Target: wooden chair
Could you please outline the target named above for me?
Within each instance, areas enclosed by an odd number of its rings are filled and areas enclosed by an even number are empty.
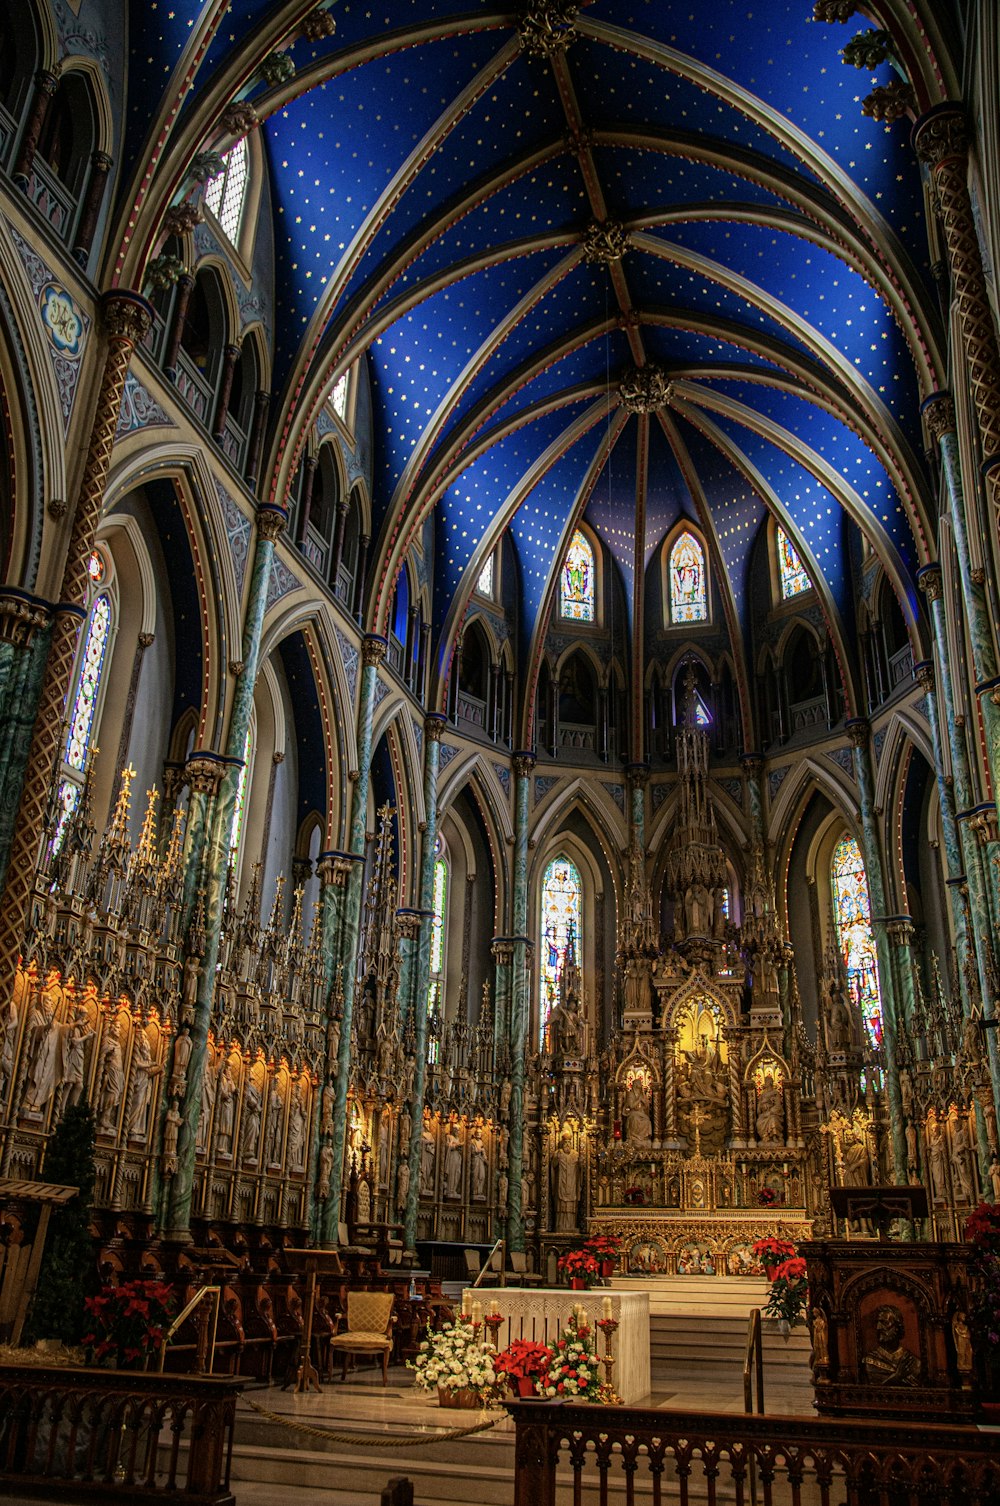
[[[348,1355],[356,1354],[381,1355],[383,1386],[387,1385],[387,1374],[389,1357],[392,1346],[393,1294],[364,1291],[350,1291],[347,1295],[347,1331],[333,1335],[329,1341],[331,1360],[335,1352],[341,1353],[343,1366],[342,1379],[346,1380]]]
[[[544,1282],[543,1274],[528,1270],[527,1257],[525,1252],[511,1251],[509,1255],[511,1275],[514,1283],[521,1286],[541,1286]]]
[[[499,1264],[501,1257],[500,1250],[494,1251],[484,1272],[479,1251],[466,1248],[464,1254],[468,1281],[470,1285],[477,1285],[481,1287],[498,1285],[500,1281],[500,1268]]]

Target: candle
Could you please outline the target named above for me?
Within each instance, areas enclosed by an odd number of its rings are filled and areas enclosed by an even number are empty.
[[[470,1290],[464,1290],[462,1300],[462,1312],[463,1316],[469,1316],[472,1308],[472,1296]]]
[[[473,1326],[481,1325],[482,1320],[482,1304],[475,1300],[472,1305],[472,1320]]]
[[[612,1319],[613,1313],[612,1298],[606,1294],[602,1300],[602,1316],[603,1320],[608,1321]]]
[[[586,1310],[581,1304],[578,1320],[578,1329],[587,1329],[589,1326],[589,1318]]]

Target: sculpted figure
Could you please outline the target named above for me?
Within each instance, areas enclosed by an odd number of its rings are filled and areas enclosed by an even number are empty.
[[[306,1109],[302,1092],[296,1092],[293,1097],[290,1113],[288,1141],[290,1169],[301,1170],[304,1165]]]
[[[321,1103],[321,1133],[332,1136],[334,1124],[333,1118],[335,1091],[335,1085],[329,1081],[322,1090]]]
[[[122,1051],[116,1021],[112,1021],[103,1045],[98,1096],[97,1129],[99,1133],[114,1134],[124,1086],[124,1072]]]
[[[8,1002],[3,1028],[2,1044],[0,1048],[0,1103],[2,1103],[13,1081],[15,1059],[19,1025],[18,1015],[13,999]]]
[[[976,1197],[972,1167],[972,1145],[967,1118],[962,1114],[958,1114],[952,1124],[952,1164],[954,1176],[954,1186],[957,1204],[973,1205],[976,1201]]]
[[[277,1084],[272,1082],[267,1105],[267,1162],[271,1165],[280,1164],[282,1144],[283,1099]]]
[[[471,1194],[474,1199],[484,1199],[486,1195],[486,1188],[488,1167],[485,1147],[482,1142],[481,1131],[477,1125],[473,1132],[470,1147],[471,1158],[470,1169],[470,1178]]]
[[[261,1092],[252,1074],[248,1077],[244,1103],[242,1137],[244,1158],[249,1162],[256,1164],[258,1157],[258,1145],[260,1133],[263,1102]]]
[[[128,1128],[128,1137],[134,1139],[145,1139],[147,1132],[147,1118],[152,1092],[152,1081],[162,1070],[161,1066],[152,1062],[149,1042],[145,1029],[137,1027],[135,1031],[135,1043],[131,1065],[132,1083],[132,1094]]]
[[[759,1141],[773,1143],[780,1141],[783,1136],[783,1111],[782,1094],[773,1077],[768,1076],[758,1098],[756,1118],[756,1133]]]
[[[451,1125],[446,1135],[445,1170],[445,1196],[451,1199],[460,1198],[462,1189],[463,1154],[464,1144],[459,1126]]]
[[[43,1112],[53,1095],[61,1077],[63,1061],[63,1029],[56,1020],[58,992],[46,986],[36,1000],[29,1022],[31,1032],[33,1056],[25,1102],[28,1108]]]
[[[89,1024],[86,1010],[79,1006],[64,1042],[64,1063],[61,1088],[59,1112],[61,1118],[67,1108],[79,1103],[83,1090],[86,1042],[95,1034]]]
[[[870,1385],[910,1387],[917,1386],[919,1378],[919,1360],[900,1343],[905,1330],[904,1321],[897,1308],[887,1304],[880,1307],[876,1314],[876,1329],[877,1345],[864,1356],[862,1362],[866,1380]]]
[[[320,1150],[318,1160],[317,1196],[324,1200],[329,1197],[331,1188],[331,1177],[333,1162],[333,1148],[328,1144],[324,1144]]]
[[[182,1099],[186,1090],[188,1068],[193,1047],[191,1040],[189,1027],[184,1025],[175,1040],[171,1076],[168,1090],[171,1097]]]
[[[943,1126],[932,1113],[928,1119],[926,1127],[926,1143],[931,1194],[931,1199],[934,1204],[946,1203],[948,1199],[948,1149]]]
[[[163,1135],[162,1164],[164,1177],[172,1177],[177,1171],[177,1154],[179,1131],[184,1118],[179,1111],[177,1101],[173,1099],[166,1114]]]
[[[641,1080],[637,1077],[630,1085],[624,1102],[626,1139],[628,1144],[649,1145],[652,1134],[652,1124],[648,1109],[648,1096]]]
[[[966,1315],[963,1311],[956,1311],[952,1318],[952,1334],[955,1347],[957,1368],[961,1375],[967,1375],[971,1373],[973,1366],[973,1354],[971,1337]]]
[[[579,1154],[573,1149],[571,1133],[567,1130],[563,1132],[558,1149],[552,1159],[551,1173],[552,1183],[552,1203],[555,1216],[554,1227],[557,1232],[574,1232],[577,1228],[577,1217],[581,1187]]]
[[[870,1164],[866,1138],[862,1135],[845,1140],[842,1151],[844,1186],[865,1186],[869,1184]]]
[[[814,1369],[825,1366],[829,1363],[828,1330],[828,1322],[824,1311],[818,1307],[813,1309],[811,1324],[812,1352],[812,1365]]]
[[[410,1170],[408,1160],[401,1159],[398,1165],[397,1174],[396,1203],[397,1210],[405,1208],[408,1196],[410,1181]]]
[[[218,1078],[216,1092],[217,1105],[216,1122],[216,1146],[218,1153],[228,1156],[232,1155],[232,1141],[235,1112],[235,1100],[236,1086],[229,1057],[223,1061]]]
[[[425,1120],[421,1138],[420,1183],[420,1189],[421,1195],[432,1195],[434,1188],[434,1170],[436,1150],[435,1138],[430,1122]]]

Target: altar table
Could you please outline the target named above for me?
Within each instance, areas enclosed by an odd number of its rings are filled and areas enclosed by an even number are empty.
[[[553,1345],[567,1325],[574,1306],[579,1303],[585,1308],[590,1326],[594,1329],[599,1356],[604,1350],[604,1337],[595,1325],[602,1316],[603,1299],[610,1296],[613,1316],[620,1324],[613,1337],[612,1352],[616,1361],[612,1375],[615,1389],[627,1405],[637,1405],[649,1396],[651,1389],[650,1366],[650,1317],[648,1292],[605,1288],[577,1291],[564,1288],[488,1288],[467,1288],[468,1300],[480,1302],[484,1314],[501,1313],[504,1318],[497,1340],[498,1348],[503,1350],[513,1339],[522,1338]]]

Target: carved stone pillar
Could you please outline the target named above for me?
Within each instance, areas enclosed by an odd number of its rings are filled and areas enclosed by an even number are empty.
[[[85,268],[90,254],[98,218],[106,189],[108,176],[113,159],[105,153],[98,151],[92,154],[90,173],[83,205],[76,233],[73,254],[78,263]]]
[[[915,123],[912,140],[919,157],[929,165],[946,244],[955,304],[957,308],[984,454],[983,470],[994,512],[994,528],[1000,523],[1000,354],[976,231],[968,182],[969,139],[964,111],[957,103],[946,103],[933,108]]]
[[[176,381],[177,366],[185,322],[191,296],[195,286],[195,279],[187,273],[178,278],[170,327],[164,357],[164,373],[168,380]]]
[[[260,388],[255,395],[252,423],[249,437],[245,477],[248,486],[252,491],[256,486],[258,476],[261,451],[271,398],[270,392]]]
[[[34,160],[51,101],[59,84],[58,72],[43,70],[36,75],[35,86],[29,117],[12,174],[15,183],[24,193],[28,190]]]
[[[0,997],[8,997],[13,984],[30,899],[50,784],[60,749],[66,700],[70,690],[80,629],[87,616],[92,587],[88,564],[93,551],[128,367],[135,344],[144,336],[150,325],[151,311],[145,300],[133,293],[114,293],[102,299],[102,318],[107,337],[105,364],[101,376],[92,431],[80,486],[45,668],[3,893],[0,921]]]
[[[307,454],[303,461],[303,478],[296,524],[295,537],[296,544],[301,548],[307,536],[307,529],[310,517],[316,472],[318,468],[318,455]]]
[[[525,1063],[530,1013],[529,980],[529,956],[531,943],[527,935],[528,900],[528,849],[530,780],[535,761],[530,752],[519,752],[514,759],[515,790],[514,831],[514,854],[512,882],[511,1043],[511,1091],[509,1137],[509,1198],[507,1231],[511,1249],[518,1251],[524,1249],[524,1228],[521,1189],[523,1158]]]

